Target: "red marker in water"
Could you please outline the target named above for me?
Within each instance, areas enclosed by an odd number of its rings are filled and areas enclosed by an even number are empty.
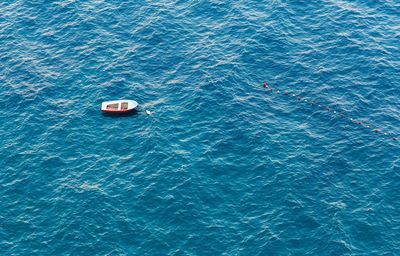
[[[287,95],[289,94],[286,90],[284,94]]]
[[[268,87],[266,82],[264,82],[263,85],[266,89]]]
[[[376,133],[380,132],[380,130],[378,129],[374,129],[375,134]]]

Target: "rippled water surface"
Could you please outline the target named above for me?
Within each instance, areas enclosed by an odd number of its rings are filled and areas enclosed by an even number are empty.
[[[390,138],[400,135],[400,1],[347,1],[242,1],[213,0],[163,1],[71,0],[67,1],[33,0],[5,0],[0,3],[0,248],[0,255],[394,255],[400,253],[400,142]],[[280,94],[269,93],[261,86],[264,80],[273,88],[318,101],[382,131],[378,134],[333,115]],[[122,117],[103,116],[99,110],[102,101],[120,98],[135,99],[141,104],[138,112]],[[153,114],[147,116],[143,110],[150,110]]]

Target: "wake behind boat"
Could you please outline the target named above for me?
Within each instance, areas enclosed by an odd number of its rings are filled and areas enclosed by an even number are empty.
[[[138,104],[136,101],[132,100],[116,100],[112,101],[107,101],[102,103],[101,107],[101,111],[104,113],[127,113],[135,109],[138,105]]]

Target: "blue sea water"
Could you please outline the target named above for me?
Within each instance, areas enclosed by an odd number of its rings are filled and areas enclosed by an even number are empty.
[[[64,0],[4,0],[0,7],[0,255],[400,255],[400,142],[391,140],[391,136],[400,136],[400,2],[364,0],[282,1],[177,0],[171,1]],[[391,135],[385,136],[349,122],[332,114],[267,91],[262,86],[263,80],[276,89],[320,102]],[[120,98],[136,99],[141,106],[138,112],[124,117],[103,116],[99,110],[101,102]],[[144,113],[146,109],[154,113],[150,117]]]

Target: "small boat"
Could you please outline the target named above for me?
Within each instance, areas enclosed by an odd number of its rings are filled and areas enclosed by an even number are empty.
[[[132,100],[115,100],[113,101],[107,101],[102,103],[101,107],[101,111],[104,113],[126,113],[131,111],[135,109],[138,105],[138,104],[136,101]]]

